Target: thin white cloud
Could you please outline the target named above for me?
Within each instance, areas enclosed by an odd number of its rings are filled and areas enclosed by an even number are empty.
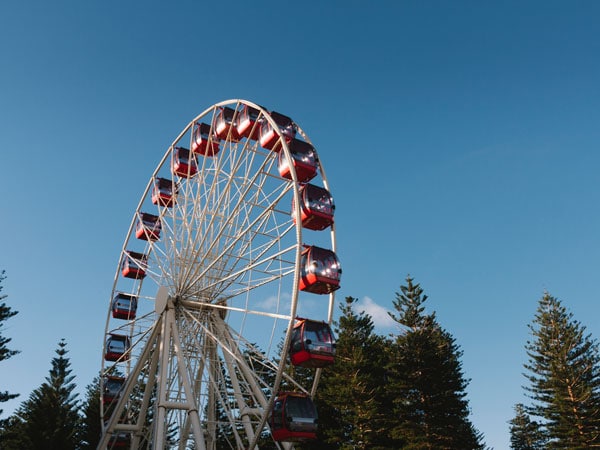
[[[260,311],[265,311],[274,313],[277,312],[285,314],[289,312],[291,299],[291,295],[287,293],[282,293],[280,297],[272,295],[262,300],[257,301],[255,304],[256,309]]]
[[[361,312],[364,312],[371,316],[374,325],[378,328],[385,328],[387,329],[392,328],[398,324],[388,315],[388,310],[374,302],[370,297],[365,297],[356,304],[356,309]]]

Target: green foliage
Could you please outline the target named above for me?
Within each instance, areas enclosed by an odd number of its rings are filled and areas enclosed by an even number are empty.
[[[3,300],[8,296],[4,295],[0,295],[0,361],[5,360],[20,352],[7,348],[7,344],[12,340],[2,335],[2,331],[3,323],[10,318],[17,314],[18,312],[11,309]],[[7,391],[0,391],[0,403],[16,398],[19,394],[11,394]],[[1,283],[6,278],[5,271],[0,271],[0,292],[2,291],[3,287]],[[2,410],[0,408],[0,414],[2,414]]]
[[[462,354],[453,337],[439,325],[434,314],[425,314],[424,302],[427,298],[418,284],[408,277],[406,286],[402,286],[393,304],[397,314],[389,314],[403,329],[395,338],[391,346],[389,362],[387,366],[389,407],[391,412],[388,429],[396,447],[409,450],[441,448],[461,450],[482,449],[481,436],[469,421],[469,410],[465,392],[468,382],[463,375],[460,359]]]
[[[3,421],[0,431],[0,442],[3,450],[23,450],[32,448],[31,444],[25,431],[23,421],[14,414],[7,419]]]
[[[335,330],[337,336],[336,363],[323,371],[316,401],[319,411],[320,436],[323,443],[323,448],[358,449],[370,449],[381,448],[381,441],[385,441],[383,401],[385,372],[385,340],[373,333],[374,327],[371,317],[364,313],[356,314],[352,308],[357,299],[348,296],[340,308],[342,313]],[[315,445],[310,448],[319,448]]]
[[[546,448],[546,437],[542,428],[537,421],[532,421],[526,411],[525,407],[521,404],[515,405],[515,416],[510,422],[510,435],[511,449],[516,450],[542,450]]]
[[[245,435],[242,424],[231,421],[228,415],[236,416],[235,410],[238,406],[234,391],[231,374],[239,380],[244,378],[240,367],[236,367],[233,374],[227,372],[225,361],[220,357],[218,366],[220,374],[216,381],[218,393],[226,393],[225,398],[221,400],[217,399],[214,405],[215,409],[213,413],[219,424],[216,430],[216,440],[215,444],[216,450],[227,450],[241,446],[247,447],[250,443],[245,441],[238,444],[236,437]],[[244,363],[254,373],[269,386],[272,386],[276,375],[272,368],[264,364],[266,358],[263,352],[259,350],[256,344],[251,344],[243,353]],[[260,449],[275,449],[275,444],[266,430],[258,439],[257,443]],[[249,397],[244,399],[251,406],[255,405],[255,400]],[[207,404],[204,413],[207,417],[210,413]]]
[[[86,390],[85,399],[82,406],[82,412],[83,416],[82,421],[81,444],[81,449],[96,449],[100,439],[102,431],[101,424],[102,422],[100,414],[100,379],[97,375],[90,384],[86,386]]]
[[[534,339],[526,343],[528,362],[525,366],[529,383],[526,389],[533,402],[531,406],[526,408],[529,414],[540,418],[549,440],[546,448],[555,449],[586,449],[600,446],[600,381],[598,344],[590,336],[585,334],[585,329],[561,303],[561,302],[546,292],[540,301],[532,323],[529,327]]]
[[[41,386],[32,392],[27,400],[23,402],[4,430],[3,437],[5,433],[10,437],[10,444],[21,450],[75,450],[79,447],[80,425],[80,419],[77,395],[72,393],[76,386],[73,382],[75,377],[71,372],[69,359],[65,357],[67,353],[65,341],[61,340],[56,351],[58,356],[53,359],[49,375]]]

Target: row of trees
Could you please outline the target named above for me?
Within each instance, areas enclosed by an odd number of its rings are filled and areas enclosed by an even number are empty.
[[[438,323],[435,313],[426,314],[424,304],[427,298],[418,284],[409,277],[393,303],[395,311],[392,317],[400,326],[400,333],[392,337],[385,337],[375,334],[373,322],[368,314],[355,312],[356,299],[349,296],[341,306],[341,315],[335,331],[338,337],[336,363],[333,370],[324,371],[316,400],[319,407],[321,443],[310,448],[405,449],[483,449],[482,437],[469,420],[469,409],[465,390],[468,383],[463,374],[460,359],[462,354],[453,337]]]
[[[40,449],[50,450],[95,449],[100,431],[99,388],[98,378],[87,387],[86,398],[81,404],[76,393],[75,376],[70,368],[70,361],[67,355],[66,342],[61,340],[56,351],[56,356],[52,359],[49,374],[41,386],[34,390],[13,414],[7,418],[1,419],[2,410],[0,408],[0,449],[5,450],[15,450]],[[5,322],[18,313],[5,303],[6,295],[0,295],[0,362],[20,353],[8,347],[12,339],[4,336],[2,328]],[[12,394],[7,391],[0,391],[0,403],[16,398],[20,394]],[[5,278],[5,273],[3,270],[0,274],[0,294],[3,288],[2,283]]]
[[[435,314],[426,312],[425,304],[427,297],[410,276],[393,301],[394,313],[390,315],[398,325],[399,332],[391,337],[375,334],[372,318],[366,313],[356,311],[356,298],[348,297],[340,304],[340,315],[335,324],[337,339],[336,365],[323,371],[316,400],[320,416],[319,441],[297,446],[306,449],[449,449],[464,450],[485,448],[482,434],[471,424],[466,393],[468,382],[463,373],[461,362],[462,352],[450,333],[441,326]],[[549,449],[582,449],[600,447],[600,360],[597,343],[556,298],[545,293],[530,327],[533,339],[525,345],[528,357],[525,392],[528,402],[515,405],[515,417],[510,421],[511,448],[518,450]],[[47,378],[9,418],[0,422],[0,442],[2,450],[57,449],[63,450],[96,448],[100,431],[98,378],[87,386],[84,400],[80,401],[75,393],[76,386],[67,355],[66,344],[63,339],[59,343]],[[3,337],[0,327],[0,362],[17,352],[6,348],[11,339]],[[7,296],[0,296],[0,325],[16,313],[2,301]],[[17,396],[0,390],[0,402]]]

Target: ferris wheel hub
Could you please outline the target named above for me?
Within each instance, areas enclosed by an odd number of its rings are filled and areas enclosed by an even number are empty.
[[[166,286],[160,286],[157,293],[155,300],[155,313],[160,314],[166,309],[168,302],[169,298],[168,289]]]

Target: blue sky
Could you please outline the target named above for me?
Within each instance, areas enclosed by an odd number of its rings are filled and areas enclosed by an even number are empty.
[[[320,153],[336,203],[337,241],[345,275],[337,299],[353,295],[376,318],[389,307],[408,273],[426,290],[429,308],[461,345],[473,422],[495,449],[508,449],[508,425],[514,404],[524,400],[522,387],[528,324],[545,289],[562,300],[593,336],[600,336],[597,278],[600,255],[598,192],[600,93],[600,4],[591,1],[421,2],[285,2],[80,2],[5,1],[0,6],[0,169],[4,186],[0,225],[0,269],[6,270],[3,293],[19,313],[3,328],[21,354],[0,365],[2,387],[22,396],[2,407],[9,414],[46,377],[57,341],[65,337],[81,390],[99,370],[105,318],[119,252],[144,187],[167,147],[192,118],[217,101],[241,97],[289,115],[305,130]],[[395,328],[378,321],[379,333],[393,333]]]

